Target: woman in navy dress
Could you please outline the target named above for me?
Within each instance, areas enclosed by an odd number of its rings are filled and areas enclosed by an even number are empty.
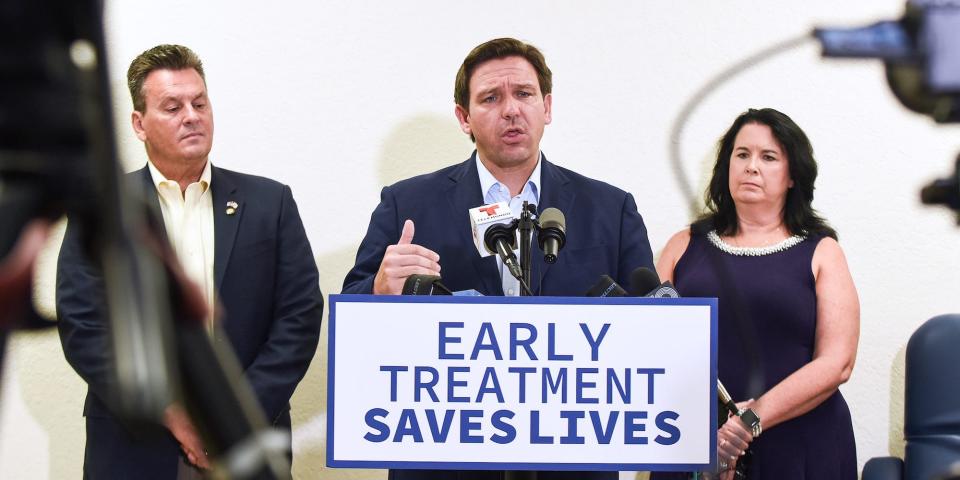
[[[669,240],[656,267],[662,279],[672,281],[683,296],[719,297],[718,375],[740,408],[751,408],[761,420],[753,429],[735,417],[722,424],[717,435],[720,478],[732,478],[738,461],[744,461],[748,479],[857,479],[855,442],[849,410],[837,387],[848,380],[854,365],[859,333],[859,300],[835,231],[811,207],[817,169],[809,139],[789,117],[773,109],[750,110],[740,115],[722,138],[706,198],[707,214]],[[670,478],[670,474],[655,474],[653,478]]]

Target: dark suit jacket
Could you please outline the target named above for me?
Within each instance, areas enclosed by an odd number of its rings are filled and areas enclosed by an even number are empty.
[[[224,308],[221,325],[270,423],[290,429],[289,399],[308,368],[318,344],[323,305],[315,260],[289,187],[271,180],[212,167],[211,188],[214,217],[214,277],[218,298]],[[60,337],[67,360],[89,385],[84,411],[87,421],[87,441],[84,470],[87,478],[175,478],[179,446],[169,433],[150,439],[135,438],[113,417],[105,402],[112,381],[102,276],[81,251],[79,226],[70,221],[59,256],[56,295]],[[149,202],[159,214],[159,201],[148,169],[144,168],[126,177],[145,186]],[[239,204],[234,215],[225,213],[228,200]]]
[[[428,174],[401,181],[382,190],[380,203],[373,212],[366,235],[359,248],[354,266],[345,279],[342,293],[372,293],[373,281],[387,246],[398,242],[405,219],[412,219],[416,226],[413,242],[435,251],[440,257],[442,282],[453,290],[475,289],[486,295],[504,295],[495,256],[480,257],[473,245],[468,210],[484,204],[474,155],[465,162]],[[558,209],[566,216],[566,243],[554,265],[546,265],[535,240],[532,252],[531,289],[535,294],[549,296],[581,296],[606,273],[626,288],[631,271],[639,267],[654,268],[647,232],[632,195],[608,184],[588,178],[544,160],[541,169],[540,211],[551,206]]]
[[[435,251],[440,257],[442,282],[452,290],[476,289],[485,295],[504,295],[495,256],[481,258],[473,245],[468,210],[484,204],[474,154],[468,161],[431,173],[404,180],[382,190],[380,203],[373,212],[367,233],[359,248],[355,265],[344,280],[343,293],[369,294],[387,246],[398,242],[405,219],[412,219],[416,225],[413,242]],[[632,195],[610,185],[578,174],[550,163],[544,158],[541,168],[540,203],[537,210],[553,207],[564,213],[566,220],[566,243],[554,265],[546,265],[535,240],[532,256],[531,289],[535,294],[549,296],[581,296],[606,273],[626,288],[632,270],[639,267],[654,268],[647,232]],[[502,479],[501,472],[451,472],[406,470],[390,472],[390,480],[413,479],[435,480]],[[601,479],[616,478],[616,473],[553,472],[540,474],[538,479]]]

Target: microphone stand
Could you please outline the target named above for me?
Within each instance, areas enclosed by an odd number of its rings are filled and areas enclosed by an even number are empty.
[[[533,296],[531,291],[523,287],[524,281],[529,287],[531,276],[531,250],[532,234],[536,224],[532,217],[532,212],[534,212],[536,207],[524,200],[520,217],[517,226],[519,233],[519,244],[521,270],[522,274],[520,280],[521,284],[520,293],[521,296]],[[504,480],[537,480],[537,471],[505,471]]]
[[[524,201],[517,227],[519,232],[519,248],[520,256],[521,276],[520,283],[526,282],[528,288],[531,282],[531,250],[532,234],[537,225],[531,216],[536,207]],[[521,287],[520,292],[520,296],[533,296],[532,292]]]

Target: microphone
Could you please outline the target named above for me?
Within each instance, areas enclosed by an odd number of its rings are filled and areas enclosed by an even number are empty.
[[[740,409],[732,398],[718,377],[717,385],[718,398],[722,406],[729,412],[728,415],[719,414],[718,421],[720,425],[729,420],[728,416],[738,417],[744,425],[753,433],[754,437],[759,436],[762,431],[761,420],[753,410],[752,408]],[[749,468],[752,461],[752,447],[751,445],[737,462],[734,473],[734,479],[737,480],[749,478]]]
[[[678,298],[682,297],[670,281],[662,283],[655,288],[644,295],[645,297],[660,298]]]
[[[497,254],[496,248],[487,247],[485,243],[485,234],[487,229],[493,225],[499,224],[510,225],[514,219],[513,215],[508,203],[504,202],[499,202],[494,204],[484,205],[479,207],[471,208],[468,212],[470,218],[472,235],[476,249],[482,258],[492,255]],[[516,241],[511,239],[508,243],[515,247]]]
[[[484,244],[487,250],[496,252],[514,277],[518,279],[522,279],[522,273],[521,268],[516,256],[513,251],[516,245],[516,238],[515,231],[509,226],[502,224],[493,224],[487,228],[484,234]]]
[[[624,297],[628,296],[628,292],[619,285],[608,275],[602,275],[599,281],[586,292],[586,297]]]
[[[609,275],[602,275],[599,281],[586,292],[586,297],[621,297],[634,296],[638,297],[645,296],[646,292],[657,289],[660,285],[659,277],[655,272],[648,268],[644,267],[640,267],[631,272],[630,279],[631,290],[629,292],[616,283]]]
[[[554,264],[557,260],[558,251],[565,245],[565,215],[558,209],[550,207],[542,211],[539,217],[539,223],[540,227],[538,235],[539,246],[544,253],[544,261],[549,264]]]
[[[660,284],[660,280],[658,274],[649,268],[643,267],[638,267],[630,273],[630,291],[631,295],[640,297],[657,288]]]
[[[718,397],[723,406],[727,409],[730,415],[739,415],[739,409],[729,393],[728,392],[722,382],[718,379],[717,383],[717,387]]]
[[[516,226],[511,209],[505,201],[473,208],[469,210],[472,234],[476,248],[481,257],[497,254],[509,269],[511,274],[518,279],[522,277],[522,272],[516,256],[513,251],[517,245],[515,230]]]
[[[521,278],[522,272],[518,261],[513,251],[517,246],[516,233],[516,221],[509,206],[505,201],[469,209],[472,233],[476,249],[482,258],[495,254],[499,256],[515,278]]]
[[[434,275],[415,274],[409,276],[405,281],[401,293],[403,295],[452,295],[452,291],[440,282],[441,277]]]
[[[680,298],[679,293],[670,282],[665,282],[661,283],[658,274],[651,269],[644,267],[639,267],[632,272],[630,277],[631,295],[636,296],[658,298]]]

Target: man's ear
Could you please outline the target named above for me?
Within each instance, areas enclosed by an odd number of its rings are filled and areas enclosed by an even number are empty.
[[[142,141],[146,141],[146,133],[143,127],[142,123],[143,115],[141,112],[134,110],[131,115],[131,123],[134,131],[137,137]]]
[[[545,95],[543,100],[545,112],[545,124],[550,124],[552,120],[552,94]]]
[[[463,132],[469,135],[472,135],[472,130],[470,124],[469,112],[460,105],[455,105],[455,114],[460,124],[460,127]]]

